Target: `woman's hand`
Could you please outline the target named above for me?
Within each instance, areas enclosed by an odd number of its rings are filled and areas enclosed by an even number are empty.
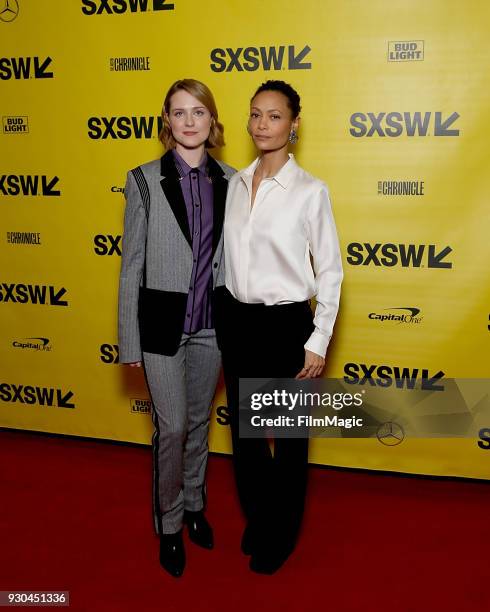
[[[138,367],[138,368],[142,366],[142,362],[140,361],[136,361],[138,362],[133,362],[125,364],[128,365],[130,367]]]
[[[298,374],[295,378],[298,379],[303,379],[312,378],[320,376],[325,366],[325,359],[319,355],[315,353],[305,349],[305,364],[302,370]]]

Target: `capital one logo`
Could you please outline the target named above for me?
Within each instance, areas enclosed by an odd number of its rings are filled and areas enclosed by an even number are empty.
[[[228,48],[216,48],[211,51],[210,56],[211,62],[210,67],[213,72],[250,71],[255,71],[261,68],[265,71],[288,69],[286,70],[300,70],[311,69],[311,63],[304,61],[311,49],[308,45],[304,46],[301,50],[297,50],[294,45],[283,46],[255,47],[241,47],[236,49]]]
[[[10,22],[16,19],[19,12],[19,8],[17,0],[0,0],[0,21],[6,22]]]
[[[437,137],[446,136],[459,136],[460,130],[452,127],[460,116],[456,111],[445,117],[442,112],[391,112],[369,113],[357,112],[351,115],[350,122],[351,127],[349,131],[353,137],[398,137],[404,135],[411,137],[417,136],[424,137],[432,135]]]
[[[128,11],[132,13],[139,12],[157,11],[174,10],[174,4],[166,1],[168,0],[111,0],[82,0],[82,12],[86,15],[115,14],[122,14]]]
[[[9,80],[13,78],[18,80],[23,79],[42,79],[53,78],[53,72],[48,69],[52,62],[52,58],[48,56],[43,59],[37,56],[34,57],[31,56],[27,57],[0,57],[0,80]]]
[[[393,267],[396,266],[422,268],[420,267],[437,268],[452,268],[452,263],[444,260],[451,253],[452,249],[449,245],[440,250],[434,245],[399,244],[389,243],[384,244],[380,243],[373,244],[367,243],[354,243],[348,244],[347,249],[348,254],[347,261],[350,265],[356,266],[360,265],[367,266],[371,264],[375,266]]]

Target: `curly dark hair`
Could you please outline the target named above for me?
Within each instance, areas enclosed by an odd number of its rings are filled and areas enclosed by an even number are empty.
[[[282,93],[287,99],[288,106],[292,112],[292,118],[296,119],[301,111],[300,98],[299,94],[296,91],[291,85],[281,80],[268,80],[259,86],[252,97],[251,103],[258,94],[264,91],[276,91]]]

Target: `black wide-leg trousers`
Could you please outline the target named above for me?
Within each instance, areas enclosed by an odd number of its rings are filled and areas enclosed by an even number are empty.
[[[254,439],[240,437],[239,426],[239,378],[294,378],[304,366],[305,351],[304,346],[314,328],[312,314],[308,301],[272,306],[261,304],[246,304],[238,301],[225,289],[218,295],[216,313],[216,326],[218,342],[221,349],[228,403],[230,412],[235,476],[241,505],[250,527],[263,544],[294,546],[301,523],[306,492],[308,457],[308,438],[276,438],[273,443],[275,449],[272,454],[267,436]]]

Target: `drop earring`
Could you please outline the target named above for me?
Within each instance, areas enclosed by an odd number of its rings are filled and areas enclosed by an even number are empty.
[[[299,138],[298,137],[296,130],[292,129],[290,133],[288,139],[291,144],[296,144]]]

